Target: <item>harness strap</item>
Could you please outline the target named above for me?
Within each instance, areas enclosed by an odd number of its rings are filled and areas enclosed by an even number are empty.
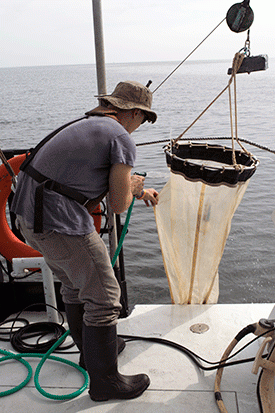
[[[26,169],[23,171],[26,173],[39,183],[44,185],[44,187],[50,190],[52,190],[62,195],[64,195],[76,201],[81,204],[81,205],[86,206],[86,204],[89,200],[90,199],[76,190],[72,188],[60,183],[45,176],[38,171],[30,165],[28,165]]]
[[[27,153],[26,156],[26,160],[21,164],[20,169],[20,170],[24,171],[27,166],[31,161],[40,148],[45,144],[59,132],[72,124],[84,119],[88,119],[89,115],[85,115],[85,116],[74,120],[60,127],[52,132],[48,135],[41,141],[37,144],[35,148],[31,148]]]
[[[34,233],[39,233],[43,232],[43,211],[44,189],[48,189],[60,194],[74,200],[80,204],[88,209],[90,214],[107,194],[109,190],[106,190],[96,198],[90,199],[76,190],[58,182],[54,180],[48,178],[42,174],[30,165],[28,165],[24,171],[26,173],[33,179],[39,183],[35,191],[34,223]]]
[[[30,165],[28,165],[24,171],[26,173],[33,179],[39,183],[36,189],[35,194],[34,222],[34,233],[39,233],[43,232],[43,211],[44,189],[46,188],[53,191],[66,196],[73,199],[79,203],[84,206],[88,203],[89,199],[77,191],[46,177]]]
[[[34,219],[34,233],[42,233],[43,231],[43,208],[44,192],[45,184],[50,181],[46,181],[42,183],[36,188],[35,194],[35,198]]]
[[[30,163],[40,148],[44,145],[59,132],[72,124],[84,119],[86,119],[90,116],[108,116],[117,120],[115,116],[117,112],[100,106],[86,113],[84,117],[74,120],[58,128],[43,139],[36,147],[29,150],[27,154],[26,159],[20,166],[20,170],[24,172],[37,182],[40,184],[36,187],[35,196],[34,219],[34,233],[39,233],[43,232],[43,211],[44,189],[48,189],[74,200],[88,209],[90,214],[108,193],[108,189],[106,190],[96,198],[90,199],[85,196],[76,190],[49,178],[42,174],[30,165]]]

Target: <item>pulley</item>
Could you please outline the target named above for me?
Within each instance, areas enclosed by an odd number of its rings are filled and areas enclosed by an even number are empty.
[[[246,73],[250,74],[251,72],[265,70],[268,68],[268,56],[266,55],[250,56],[250,29],[248,29],[247,34],[247,39],[246,39],[244,47],[240,49],[239,53],[243,52],[244,56],[244,58],[237,72],[238,73]],[[228,73],[230,76],[233,72],[233,68],[229,68]],[[238,5],[235,5],[231,7],[234,7]],[[229,13],[231,9],[230,9],[228,13]]]
[[[249,29],[252,24],[254,19],[254,15],[253,11],[249,5],[250,0],[245,0],[241,3],[237,3],[232,6],[231,7],[228,11],[226,16],[226,20],[228,25],[231,30],[237,33],[245,31]]]

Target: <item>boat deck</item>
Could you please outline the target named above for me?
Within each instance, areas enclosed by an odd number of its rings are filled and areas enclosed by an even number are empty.
[[[147,373],[151,380],[151,386],[139,398],[127,401],[93,402],[89,397],[87,389],[75,399],[64,401],[55,401],[44,397],[35,388],[33,378],[22,390],[0,399],[1,413],[31,413],[65,413],[87,412],[102,413],[156,413],[194,413],[198,412],[214,413],[219,411],[214,398],[214,384],[216,371],[202,371],[185,355],[177,350],[161,344],[144,341],[133,341],[127,343],[125,350],[119,356],[119,371],[125,374]],[[219,304],[215,305],[191,305],[187,306],[165,305],[138,305],[127,319],[119,319],[118,334],[164,338],[183,345],[205,359],[214,362],[219,361],[224,351],[237,333],[247,325],[258,321],[262,318],[275,318],[275,308],[273,304]],[[247,363],[226,368],[223,374],[221,389],[224,402],[229,413],[259,413],[256,391],[258,377],[251,373],[252,363]],[[51,361],[47,361],[40,373],[40,384],[45,391],[54,394],[63,394],[75,392],[83,383],[83,376],[76,370],[62,363]],[[13,361],[1,362],[0,393],[22,382],[26,376],[26,368],[20,363]],[[234,359],[254,357],[260,345],[261,340],[257,340]],[[45,321],[45,313],[26,313],[24,315],[30,322]],[[189,328],[195,324],[206,324],[210,329],[202,334],[193,333]],[[11,344],[0,340],[0,348],[12,351]],[[28,361],[34,370],[39,360],[31,357]],[[78,354],[66,355],[67,359],[78,362]],[[256,336],[250,334],[240,344],[244,344]]]

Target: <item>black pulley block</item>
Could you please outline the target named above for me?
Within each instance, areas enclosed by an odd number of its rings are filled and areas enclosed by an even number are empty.
[[[228,11],[226,16],[226,20],[228,25],[231,30],[237,33],[248,30],[252,24],[254,19],[254,15],[253,11],[249,5],[249,0],[246,0],[241,3],[237,3],[232,6],[231,7]]]

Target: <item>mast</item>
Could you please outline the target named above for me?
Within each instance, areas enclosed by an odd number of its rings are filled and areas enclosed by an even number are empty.
[[[103,32],[102,15],[101,0],[92,0],[93,10],[94,36],[95,45],[96,63],[97,78],[98,96],[107,95],[105,60],[104,45]],[[118,245],[118,241],[121,233],[121,226],[120,215],[115,215],[111,210],[108,196],[106,197],[108,221],[109,245],[111,259],[115,254],[115,252]],[[128,313],[128,302],[124,266],[123,251],[122,249],[114,265],[114,271],[121,288],[121,305],[122,303],[121,317],[127,317]]]
[[[105,59],[104,48],[103,30],[102,17],[101,0],[92,0],[93,6],[93,13],[94,31],[95,47],[96,59],[97,81],[98,91],[98,95],[102,95],[107,94],[106,81]]]

